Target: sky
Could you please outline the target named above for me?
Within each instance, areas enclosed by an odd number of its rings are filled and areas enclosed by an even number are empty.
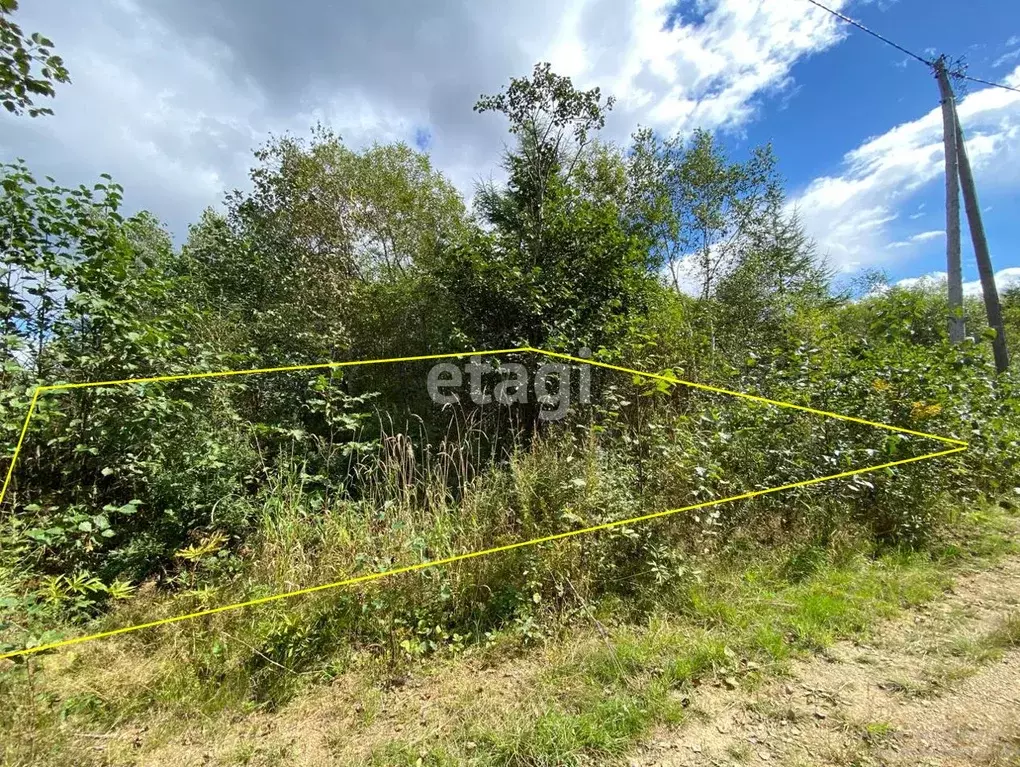
[[[147,0],[29,0],[14,17],[26,32],[39,31],[51,38],[71,73],[72,85],[58,87],[51,118],[0,117],[0,161],[23,157],[38,175],[49,174],[65,185],[92,184],[106,171],[125,187],[126,208],[151,210],[180,241],[205,207],[219,204],[227,190],[246,187],[253,149],[274,134],[306,135],[317,121],[330,125],[353,147],[400,140],[424,149],[467,197],[478,181],[493,177],[508,136],[499,116],[472,112],[474,102],[545,60],[584,89],[597,85],[619,99],[603,134],[622,143],[640,124],[668,134],[712,128],[737,158],[764,142],[773,142],[791,204],[833,268],[846,279],[864,269],[881,268],[895,281],[914,281],[945,270],[943,153],[937,83],[923,65],[801,0],[522,0],[512,3],[483,0]],[[830,0],[828,4],[925,57],[938,52],[965,58],[972,76],[1020,87],[1020,2],[971,0],[964,14],[953,0]],[[957,95],[1000,289],[1020,278],[1020,94],[970,83]],[[977,274],[964,221],[964,274],[968,292],[978,293]]]

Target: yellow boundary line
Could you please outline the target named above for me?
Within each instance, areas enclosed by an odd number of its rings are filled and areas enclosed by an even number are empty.
[[[529,352],[683,385],[772,405],[936,440],[956,447],[918,456],[769,488],[751,491],[728,497],[550,535],[370,574],[180,615],[149,622],[63,640],[0,655],[0,659],[28,655],[122,634],[327,590],[364,583],[387,577],[578,536],[735,501],[748,499],[965,451],[969,445],[960,440],[839,414],[675,378],[529,347],[395,358],[327,363],[246,370],[226,371],[95,382],[58,384],[36,387],[0,495],[0,504],[4,499],[33,414],[41,392],[130,384],[137,384],[252,374],[338,368],[349,366]]]
[[[617,371],[665,381],[711,392],[722,394],[789,409],[793,409],[817,415],[856,423],[868,426],[932,439],[946,443],[967,447],[968,443],[957,439],[867,420],[772,399],[704,384],[688,381],[665,375],[649,373],[601,362],[579,358],[564,354],[529,348],[528,350],[542,355],[561,358]]]

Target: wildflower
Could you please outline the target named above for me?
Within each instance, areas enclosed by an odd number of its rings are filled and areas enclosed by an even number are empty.
[[[939,414],[943,408],[938,404],[934,404],[928,405],[922,402],[915,402],[912,404],[911,415],[912,420],[919,421],[925,420]]]

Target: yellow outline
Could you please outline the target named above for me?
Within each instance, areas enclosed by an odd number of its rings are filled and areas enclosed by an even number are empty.
[[[530,352],[728,395],[762,403],[931,439],[956,446],[950,449],[774,487],[752,491],[728,497],[527,540],[333,582],[112,630],[73,638],[2,654],[0,659],[28,655],[84,642],[331,589],[373,581],[386,577],[554,541],[712,506],[889,468],[905,464],[966,451],[969,445],[961,440],[890,425],[679,379],[672,376],[651,373],[531,347],[520,347],[512,349],[489,350],[395,358],[340,362],[245,370],[225,371],[109,381],[58,384],[36,387],[0,495],[0,505],[5,496],[40,394],[52,391],[129,384],[137,384],[251,374],[337,368],[350,366],[526,352]]]

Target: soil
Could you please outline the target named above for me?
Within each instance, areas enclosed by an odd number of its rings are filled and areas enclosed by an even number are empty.
[[[878,628],[869,644],[841,642],[807,661],[794,664],[791,674],[755,691],[721,687],[698,692],[691,704],[694,714],[674,731],[659,731],[626,760],[629,765],[672,767],[703,765],[908,765],[915,767],[974,765],[1020,767],[1020,646],[995,647],[989,640],[1002,632],[1007,620],[1020,621],[1020,558],[1012,557],[987,570],[958,578],[953,589],[945,597]]]

